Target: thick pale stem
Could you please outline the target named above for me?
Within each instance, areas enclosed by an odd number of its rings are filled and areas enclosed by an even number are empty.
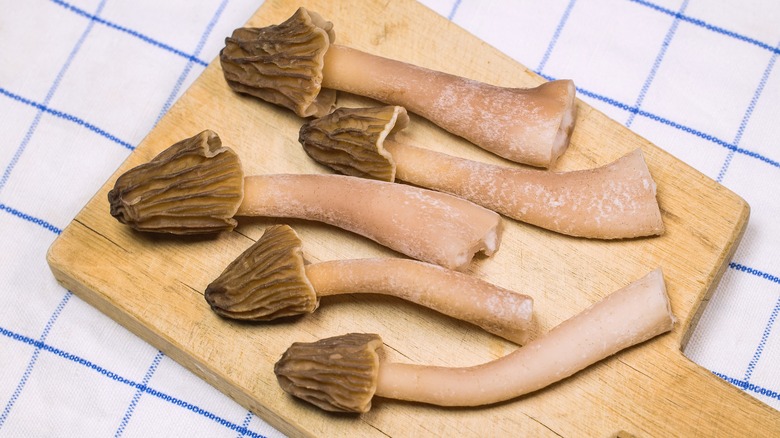
[[[568,235],[605,239],[628,238],[663,234],[664,226],[656,196],[656,185],[647,167],[640,148],[607,165],[598,168],[567,172],[555,172],[498,166],[464,159],[400,143],[386,139],[383,147],[391,153],[396,166],[396,177],[412,184],[453,194],[515,219]]]
[[[569,376],[619,351],[670,330],[674,323],[661,271],[657,270],[616,292],[581,313],[562,323],[549,332],[503,358],[475,367],[457,368],[429,367],[388,362],[380,364],[376,394],[384,397],[449,406],[477,406],[508,400],[535,391]]]
[[[464,138],[485,149],[510,160],[541,167],[550,167],[566,149],[574,125],[576,108],[574,84],[568,80],[553,81],[528,89],[499,87],[377,56],[342,46],[331,44],[324,57],[322,86],[372,98],[386,103],[403,106],[412,112],[422,116],[448,131]]]
[[[337,175],[281,175],[246,176],[243,201],[236,215],[296,218],[320,221],[364,236],[392,249],[416,259],[453,269],[464,270],[476,253],[482,251],[490,255],[498,249],[502,230],[501,218],[496,213],[454,196],[408,186]]]
[[[533,300],[528,296],[504,289],[469,275],[445,269],[438,266],[410,260],[383,258],[320,262],[306,266],[306,276],[319,297],[347,293],[373,293],[394,296],[435,310],[439,312],[474,324],[492,333],[519,344],[527,343],[532,322]]]

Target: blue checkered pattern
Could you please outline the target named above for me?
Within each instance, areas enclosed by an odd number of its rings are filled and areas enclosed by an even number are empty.
[[[278,432],[58,285],[45,263],[45,253],[54,239],[213,58],[232,29],[242,24],[261,3],[248,0],[68,0],[0,1],[0,171],[0,436],[279,436]],[[691,359],[769,405],[780,408],[780,328],[775,327],[780,309],[780,168],[780,68],[775,65],[780,51],[780,3],[773,0],[568,0],[530,1],[424,0],[428,6],[547,78],[575,78],[582,99],[744,197],[753,208],[745,237],[684,351]]]

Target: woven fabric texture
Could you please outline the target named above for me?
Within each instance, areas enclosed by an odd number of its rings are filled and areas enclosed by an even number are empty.
[[[0,436],[145,436],[274,437],[281,433],[56,283],[46,262],[46,250],[85,204],[219,52],[225,37],[246,21],[262,2],[257,0],[67,0],[0,1],[0,129],[4,139],[0,145]],[[780,118],[780,65],[780,2],[769,0],[563,0],[535,1],[423,0],[426,5],[548,79],[574,78],[580,98],[746,199],[752,208],[748,228],[684,353],[716,375],[780,410],[780,243]]]

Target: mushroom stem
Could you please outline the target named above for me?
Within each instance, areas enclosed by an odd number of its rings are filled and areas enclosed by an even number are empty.
[[[262,237],[236,259],[206,288],[205,299],[218,315],[233,319],[257,321],[270,321],[278,318],[311,313],[317,308],[321,297],[349,293],[372,293],[393,296],[427,307],[449,316],[475,324],[490,332],[520,344],[525,343],[528,339],[532,322],[533,301],[530,297],[507,290],[468,275],[426,263],[411,260],[390,258],[330,261],[304,265],[302,243],[295,231],[287,225],[275,225],[267,228]]]
[[[491,333],[521,345],[528,341],[532,321],[533,301],[529,296],[516,293],[468,275],[429,264],[410,260],[384,258],[330,261],[307,265],[305,269],[308,278],[319,297],[348,293],[372,293],[393,296],[430,308],[444,314],[476,325]]]
[[[368,97],[392,105],[398,105],[429,120],[440,127],[506,159],[543,168],[551,167],[568,146],[569,138],[575,122],[575,88],[572,80],[558,80],[544,83],[536,87],[523,89],[500,87],[378,56],[332,43],[325,54],[322,83],[323,87]]]
[[[507,400],[535,391],[567,377],[619,351],[672,329],[674,323],[661,271],[655,270],[646,276],[617,291],[591,307],[558,325],[549,332],[510,354],[494,361],[478,366],[462,368],[431,367],[387,362],[380,365],[376,394],[384,397],[449,406],[477,406]]]
[[[221,52],[220,59],[227,82],[236,91],[253,95],[270,102],[290,108],[303,117],[325,115],[335,102],[334,90],[344,91],[403,106],[428,119],[442,128],[504,158],[538,167],[550,167],[567,148],[576,117],[575,87],[571,80],[553,81],[528,89],[495,86],[367,53],[347,47],[333,44],[335,37],[332,24],[315,13],[300,7],[293,16],[281,24],[262,28],[237,28]]]
[[[396,178],[415,185],[456,195],[512,218],[566,235],[603,239],[631,238],[664,234],[664,226],[656,196],[656,185],[645,162],[641,149],[637,149],[610,163],[597,168],[564,172],[555,172],[521,168],[511,168],[468,160],[386,139],[384,145],[396,163]]]
[[[369,409],[371,396],[376,395],[383,397],[447,406],[478,406],[506,401],[533,392],[565,378],[619,351],[671,330],[674,324],[662,274],[658,269],[610,295],[579,314],[563,322],[549,332],[506,356],[478,366],[458,368],[404,364],[386,361],[379,351],[381,344],[376,335],[344,336],[354,340],[366,339],[366,349],[360,351],[365,359],[359,362],[350,357],[332,354],[333,350],[324,351],[316,344],[294,344],[276,364],[275,371],[280,384],[286,391],[329,410],[349,410],[362,413]],[[326,404],[334,387],[344,387],[330,375],[339,377],[339,362],[343,357],[344,363],[363,364],[366,379],[360,388],[352,388],[349,398],[340,398],[338,406]],[[327,371],[307,359],[312,357],[311,351],[328,358]],[[330,338],[322,344],[331,349],[338,344],[337,338]],[[296,352],[309,351],[303,357],[296,357]],[[296,385],[306,382],[305,389]],[[322,379],[314,379],[313,375],[319,375]]]
[[[278,174],[246,177],[244,183],[244,198],[237,211],[236,216],[258,216],[305,219],[323,222],[361,235],[415,259],[437,264],[450,269],[462,270],[467,267],[476,253],[482,251],[489,256],[498,250],[502,229],[501,218],[493,212],[451,195],[413,187],[338,175],[308,175]]]
[[[405,109],[399,105],[374,108],[341,108],[326,116],[306,122],[300,129],[299,140],[311,158],[344,174],[388,181],[400,179],[414,185],[452,194],[512,218],[567,235],[605,239],[628,238],[663,234],[664,226],[656,196],[656,186],[639,148],[609,164],[593,169],[564,172],[494,165],[460,158],[396,141],[394,133],[404,128],[409,122]]]
[[[141,231],[193,234],[231,230],[237,225],[233,215],[296,218],[319,221],[357,233],[408,256],[454,269],[465,269],[477,252],[483,251],[489,256],[499,248],[502,229],[501,217],[496,213],[454,196],[413,187],[336,175],[269,175],[244,177],[239,158],[229,147],[223,147],[218,134],[208,130],[170,146],[151,161],[131,169],[119,177],[108,195],[111,214],[121,222]]]

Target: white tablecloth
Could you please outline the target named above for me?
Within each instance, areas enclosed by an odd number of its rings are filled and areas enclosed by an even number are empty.
[[[277,436],[277,431],[57,284],[45,262],[45,253],[54,239],[217,54],[225,38],[261,5],[257,0],[34,0],[24,1],[0,0],[0,319],[0,436]],[[780,328],[775,326],[780,308],[780,120],[780,66],[776,66],[780,40],[780,2],[773,0],[567,0],[531,1],[424,0],[428,6],[547,78],[573,78],[582,99],[747,199],[753,210],[744,238],[691,339],[685,354],[717,375],[776,408],[780,408]]]

